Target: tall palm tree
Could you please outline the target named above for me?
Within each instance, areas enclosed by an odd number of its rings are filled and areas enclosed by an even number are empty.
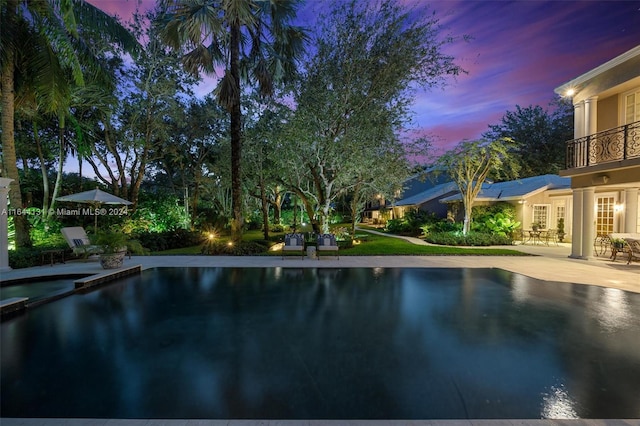
[[[19,107],[21,93],[30,93],[24,98],[34,98],[42,112],[57,114],[62,124],[67,115],[72,85],[83,86],[85,74],[99,75],[102,68],[93,41],[98,37],[117,44],[130,51],[135,51],[138,42],[117,20],[83,0],[0,0],[0,53],[2,118],[2,175],[14,180],[10,189],[10,201],[13,208],[22,208],[22,201],[19,176],[16,164],[17,157],[15,148],[14,125],[15,110]],[[30,242],[26,216],[15,216],[17,246],[29,246]]]
[[[243,223],[241,173],[242,123],[241,100],[241,80],[258,86],[260,94],[271,95],[276,81],[285,80],[295,73],[295,64],[302,54],[306,38],[305,31],[289,23],[295,16],[299,0],[161,0],[161,5],[166,11],[162,36],[173,49],[184,49],[183,64],[188,71],[196,75],[201,71],[210,74],[215,74],[217,67],[222,67],[224,72],[216,90],[217,100],[230,114],[231,150],[232,220],[232,241],[241,241]]]

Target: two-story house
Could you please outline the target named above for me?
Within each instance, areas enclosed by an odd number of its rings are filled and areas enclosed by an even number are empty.
[[[559,175],[570,177],[572,191],[570,221],[566,226],[572,228],[572,248],[570,257],[588,259],[594,255],[594,242],[598,236],[616,232],[635,233],[640,231],[639,191],[640,187],[640,45],[617,57],[556,88],[555,92],[560,95],[572,97],[575,112],[574,125],[574,139],[566,143],[566,167]]]

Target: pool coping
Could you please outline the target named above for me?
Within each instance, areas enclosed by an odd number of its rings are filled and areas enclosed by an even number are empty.
[[[640,419],[457,419],[435,420],[280,420],[236,419],[231,420],[219,419],[100,419],[26,418],[2,418],[2,426],[155,426],[365,426],[369,425],[376,426],[390,425],[395,426],[516,426],[548,426],[552,425],[587,426],[640,426]]]

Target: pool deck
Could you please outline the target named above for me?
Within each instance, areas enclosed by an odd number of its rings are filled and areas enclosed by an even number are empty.
[[[359,267],[472,268],[499,268],[546,281],[594,285],[613,288],[640,293],[640,262],[635,261],[628,265],[626,259],[619,258],[614,262],[606,256],[597,257],[587,260],[569,258],[570,244],[561,244],[557,246],[531,245],[520,245],[504,247],[533,255],[531,256],[340,256],[339,260],[331,256],[323,256],[321,260],[290,256],[284,259],[279,256],[135,256],[125,259],[125,267],[141,265],[142,270],[159,267],[275,267],[301,268],[325,267],[332,268]],[[87,261],[68,261],[67,263],[12,270],[0,273],[0,281],[79,274],[93,275],[105,273],[96,259]]]
[[[296,257],[283,259],[279,256],[138,256],[125,260],[125,267],[141,265],[142,270],[159,267],[272,267],[305,268],[323,267],[334,268],[360,267],[473,268],[500,268],[538,279],[554,282],[566,282],[600,286],[640,293],[640,263],[632,262],[629,266],[623,258],[613,262],[606,256],[583,260],[569,258],[570,247],[567,243],[556,246],[541,246],[521,245],[508,247],[533,256],[342,256],[338,259],[327,256],[319,260]],[[621,425],[640,426],[640,419],[589,419],[567,420],[530,419],[484,420],[179,420],[157,419],[27,419],[0,418],[0,425],[5,426],[165,426],[332,426],[388,425],[437,426],[517,426],[568,425],[572,426]],[[0,281],[74,274],[95,275],[105,273],[98,261],[70,261],[66,263],[0,272]]]

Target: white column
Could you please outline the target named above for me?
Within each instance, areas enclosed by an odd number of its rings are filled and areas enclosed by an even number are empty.
[[[580,102],[574,105],[574,138],[576,139],[585,136],[584,132],[585,124],[584,113],[585,115],[584,105],[584,101],[580,101]]]
[[[591,135],[597,133],[597,97],[593,97],[585,100],[584,103],[584,136]]]
[[[583,188],[583,204],[582,208],[583,212],[582,234],[582,258],[587,259],[593,257],[593,247],[595,236],[595,188],[593,187]]]
[[[9,184],[14,180],[7,178],[0,178],[0,272],[8,271],[12,269],[9,265],[8,256],[8,226],[7,222],[8,216],[8,201],[7,201],[9,190]]]
[[[634,233],[638,232],[638,225],[637,221],[638,215],[638,202],[639,188],[627,188],[624,192],[624,224],[623,233]]]
[[[572,216],[572,246],[570,258],[582,258],[582,241],[583,233],[582,235],[583,212],[583,189],[573,189]]]

